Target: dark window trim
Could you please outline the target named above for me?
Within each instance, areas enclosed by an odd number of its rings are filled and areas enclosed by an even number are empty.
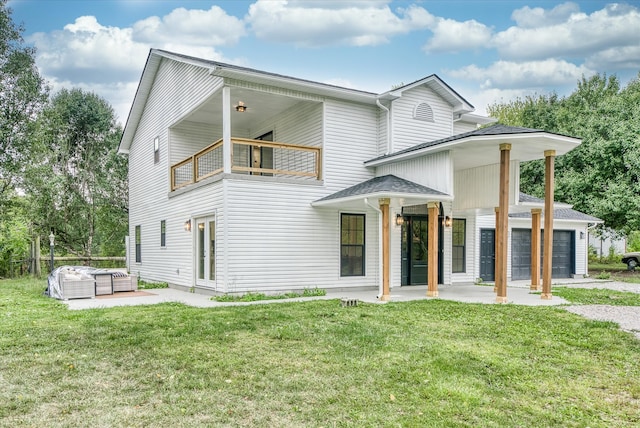
[[[156,136],[154,139],[154,164],[157,164],[159,161],[160,156],[159,155],[159,136]]]
[[[453,255],[452,256],[452,273],[466,273],[466,248],[467,242],[466,223],[466,219],[462,218],[454,218],[452,225],[452,234],[453,236],[453,230],[455,227],[456,222],[462,222],[463,245],[456,245],[454,237],[452,236],[452,250],[455,248],[462,248],[462,270],[454,270]]]
[[[139,225],[135,226],[135,262],[137,263],[141,263],[141,227],[142,226]]]
[[[340,277],[354,277],[365,276],[366,268],[365,261],[366,263],[366,214],[356,213],[340,213]],[[362,217],[362,242],[354,244],[350,243],[343,243],[343,220],[345,216],[354,217]],[[352,268],[350,273],[344,273],[343,256],[343,249],[348,248],[361,248],[361,253],[360,272],[355,272]]]

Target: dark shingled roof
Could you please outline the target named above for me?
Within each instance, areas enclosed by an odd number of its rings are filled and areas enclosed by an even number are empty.
[[[553,215],[555,220],[570,220],[588,222],[602,222],[602,220],[598,218],[589,215],[569,208],[562,208],[560,209],[555,209]],[[523,212],[521,213],[517,213],[509,214],[509,217],[514,218],[531,218],[531,212]],[[541,216],[544,217],[544,211]]]
[[[419,144],[403,150],[369,160],[368,162],[375,161],[415,151],[462,139],[470,137],[493,135],[506,135],[547,132],[543,130],[520,127],[516,127],[499,124],[494,124],[494,125],[455,135],[441,139]]]
[[[539,203],[544,204],[544,200],[521,192],[519,194],[519,202],[524,203]]]
[[[421,195],[419,194],[450,196],[447,194],[398,177],[393,175],[387,175],[374,178],[337,192],[320,199],[316,202],[331,200],[378,193],[400,193]]]

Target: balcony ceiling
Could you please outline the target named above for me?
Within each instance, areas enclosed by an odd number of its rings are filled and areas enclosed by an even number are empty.
[[[231,88],[231,119],[232,135],[237,135],[240,130],[250,131],[258,126],[263,122],[272,118],[300,103],[305,102],[304,100],[268,93],[254,91],[242,88]],[[188,121],[222,126],[222,99],[222,91],[219,91],[184,119]],[[245,112],[238,112],[235,108],[239,101],[243,101],[247,109]]]

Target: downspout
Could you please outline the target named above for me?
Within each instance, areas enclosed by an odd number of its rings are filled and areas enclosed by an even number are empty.
[[[390,154],[392,152],[391,131],[391,121],[390,112],[389,108],[386,107],[380,103],[379,99],[376,99],[376,105],[380,108],[386,111],[387,121],[387,127],[386,125],[387,133],[387,150],[385,154],[386,155]]]
[[[379,271],[378,277],[379,275],[379,292],[377,298],[381,298],[383,291],[383,280],[382,276],[383,268],[383,254],[381,241],[382,227],[382,211],[377,207],[369,202],[368,198],[364,198],[364,203],[373,209],[378,213],[378,229],[379,233],[378,246]]]

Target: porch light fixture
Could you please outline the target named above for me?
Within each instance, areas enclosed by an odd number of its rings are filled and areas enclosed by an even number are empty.
[[[243,101],[238,101],[238,105],[236,106],[235,107],[236,111],[241,112],[245,112],[247,109],[248,108]]]
[[[395,221],[395,224],[398,226],[400,226],[404,224],[404,218],[401,214],[397,214]]]
[[[184,224],[184,230],[188,232],[192,231],[191,230],[191,221],[189,218]]]
[[[444,226],[448,228],[452,226],[452,219],[448,216],[446,216],[444,222]]]
[[[582,231],[581,230],[579,236],[582,241],[585,237],[585,233]]]

